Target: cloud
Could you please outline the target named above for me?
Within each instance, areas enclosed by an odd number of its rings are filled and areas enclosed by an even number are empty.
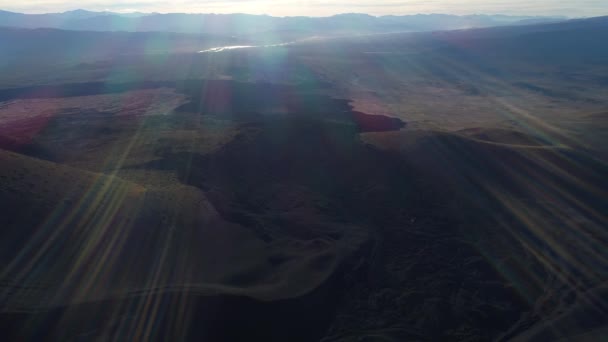
[[[560,0],[433,0],[426,1],[414,0],[333,0],[177,0],[173,1],[145,0],[93,0],[89,1],[75,0],[0,0],[0,9],[20,12],[35,13],[60,12],[79,8],[98,11],[107,10],[121,12],[140,11],[144,12],[219,13],[249,13],[279,15],[301,15],[320,16],[351,12],[362,12],[376,15],[393,14],[435,13],[464,14],[484,13],[489,14],[543,15],[594,16],[608,14],[608,0],[578,0],[575,6],[571,3]]]

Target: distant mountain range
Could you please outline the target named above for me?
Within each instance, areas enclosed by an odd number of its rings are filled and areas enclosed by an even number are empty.
[[[264,15],[234,14],[184,14],[132,13],[94,12],[82,10],[76,10],[62,13],[36,14],[28,14],[0,11],[0,26],[23,28],[53,28],[70,30],[147,32],[165,32],[226,35],[248,38],[255,37],[267,41],[279,41],[292,38],[297,39],[305,36],[390,32],[408,32],[446,30],[513,25],[522,25],[558,21],[566,19],[559,17],[537,17],[494,15],[473,15],[461,16],[441,14],[390,16],[377,17],[365,14],[344,14],[327,17],[275,17]]]
[[[312,52],[331,55],[338,51],[402,51],[406,48],[411,52],[431,51],[442,49],[441,55],[468,60],[482,56],[487,60],[512,62],[523,59],[532,60],[536,63],[606,64],[608,45],[603,43],[608,33],[608,16],[532,25],[505,26],[465,30],[352,36],[336,38],[306,40],[289,45],[291,53],[298,56]],[[180,54],[191,54],[214,47],[256,45],[255,39],[224,34],[153,32],[116,32],[82,31],[47,28],[36,29],[0,27],[0,71],[7,79],[21,73],[31,73],[33,66],[42,67],[50,65],[81,65],[79,68],[99,68],[97,62],[110,61],[108,65],[125,65],[144,56],[160,55],[158,57]],[[195,60],[204,60],[209,57],[202,55]],[[57,77],[71,76],[58,73]],[[186,61],[185,66],[193,61]]]

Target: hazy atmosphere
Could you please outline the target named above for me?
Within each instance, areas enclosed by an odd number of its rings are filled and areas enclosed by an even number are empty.
[[[288,0],[194,0],[161,1],[155,0],[131,0],[119,1],[103,0],[83,1],[69,0],[65,1],[55,0],[25,0],[19,1],[1,0],[0,9],[28,13],[43,13],[60,12],[78,9],[97,11],[132,12],[189,13],[235,13],[266,14],[276,16],[325,16],[343,13],[366,13],[374,15],[398,15],[424,13],[468,14],[548,15],[557,16],[595,16],[608,14],[608,1],[597,0],[563,1],[557,0],[537,0],[533,1],[517,0],[513,1],[497,0],[453,0],[424,1],[414,0],[354,0],[350,1],[342,0],[335,1],[313,0],[306,1]]]
[[[500,0],[376,0],[206,0],[91,0],[0,0],[0,341],[394,342],[546,342],[608,342],[608,1]]]

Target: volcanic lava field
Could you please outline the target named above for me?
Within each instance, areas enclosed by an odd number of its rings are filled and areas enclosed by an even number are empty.
[[[334,37],[287,44],[200,52],[197,36],[52,30],[0,29],[22,51],[36,52],[23,57],[0,49],[0,146],[0,341],[144,340],[263,341],[500,341],[595,340],[607,334],[608,223],[608,49],[603,42],[608,25],[605,17],[558,23],[488,29]],[[118,48],[101,52],[103,45],[76,57],[79,46],[91,46],[89,38],[139,46],[129,54]],[[181,39],[175,50],[149,52],[145,47],[168,38]],[[58,46],[45,42],[46,54],[33,45],[47,38]]]

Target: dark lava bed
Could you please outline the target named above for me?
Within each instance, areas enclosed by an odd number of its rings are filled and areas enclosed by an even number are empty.
[[[541,311],[532,304],[547,290],[554,291],[552,298],[570,298],[563,279],[556,279],[525,249],[526,228],[492,190],[523,199],[534,195],[506,165],[532,170],[532,182],[549,192],[564,188],[596,211],[607,209],[604,199],[577,194],[571,178],[550,173],[540,167],[543,161],[558,163],[575,158],[587,167],[589,181],[605,188],[605,166],[583,157],[567,155],[530,155],[453,135],[429,134],[412,143],[400,140],[395,144],[404,149],[386,149],[362,142],[360,133],[398,131],[406,124],[397,119],[353,111],[348,101],[320,95],[313,87],[195,80],[179,82],[154,82],[123,84],[88,83],[0,90],[0,100],[65,97],[126,92],[133,89],[174,88],[189,100],[163,119],[176,126],[203,116],[229,121],[238,134],[216,150],[205,154],[193,150],[159,148],[154,159],[127,168],[171,172],[194,196],[163,190],[129,191],[131,185],[77,185],[105,178],[71,168],[57,176],[67,178],[65,193],[48,197],[49,206],[30,192],[0,191],[1,222],[0,253],[3,269],[0,320],[1,340],[125,340],[142,339],[220,341],[481,341],[513,337],[559,306],[559,301],[548,301]],[[64,161],[45,144],[12,145],[7,138],[1,147],[33,158],[25,160],[8,153],[3,161],[38,169]],[[66,139],[64,149],[77,148],[68,137],[91,135],[90,125],[68,125],[75,118],[59,114],[52,118],[57,139]],[[120,130],[136,136],[137,126],[120,127],[128,120],[104,115],[79,120],[103,120],[107,134]],[[84,273],[73,274],[74,257],[81,253],[73,241],[89,241]],[[535,282],[516,275],[523,267],[537,271]],[[117,192],[128,199],[120,208],[112,208],[110,201]],[[115,222],[105,222],[99,216],[109,211],[121,213]],[[58,204],[81,207],[74,212],[57,210]],[[105,257],[115,261],[112,267],[97,262]],[[36,256],[45,255],[44,263],[30,264]],[[97,230],[101,221],[111,232]],[[17,270],[32,270],[25,278]],[[580,282],[595,282],[581,275]],[[88,240],[97,233],[104,239]],[[151,290],[149,284],[164,284]]]

